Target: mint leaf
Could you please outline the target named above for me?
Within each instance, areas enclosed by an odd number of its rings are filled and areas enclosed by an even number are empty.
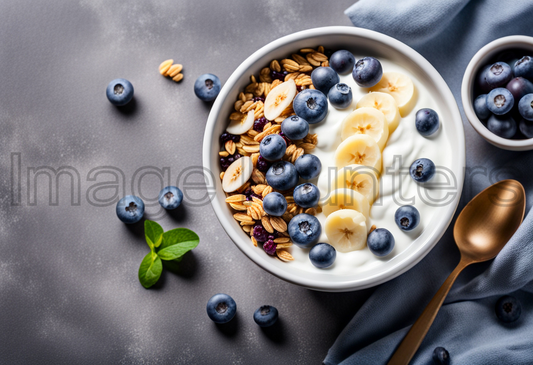
[[[140,265],[138,274],[139,280],[143,287],[148,288],[155,284],[158,280],[162,272],[162,261],[155,252],[151,251],[150,253],[145,256]]]
[[[144,225],[145,227],[145,236],[147,243],[152,250],[160,245],[162,241],[163,235],[163,228],[157,223],[153,221],[146,220]]]
[[[196,233],[186,228],[177,228],[163,233],[163,242],[159,247],[159,251],[170,246],[180,243],[189,242],[189,241],[196,242],[196,244],[193,248],[197,246],[199,242],[199,238]]]

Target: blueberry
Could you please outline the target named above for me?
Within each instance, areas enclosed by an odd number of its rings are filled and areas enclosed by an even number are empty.
[[[175,209],[180,206],[183,199],[183,194],[181,190],[175,186],[167,186],[160,191],[158,198],[159,203],[164,209],[171,210]]]
[[[445,348],[441,347],[436,347],[433,352],[433,356],[432,356],[434,364],[439,365],[449,365],[450,363],[450,359],[448,351]]]
[[[328,93],[332,87],[340,81],[338,74],[330,67],[317,67],[311,74],[311,79],[313,84],[315,88],[323,93],[327,96]]]
[[[499,61],[493,64],[485,71],[485,79],[487,87],[491,89],[503,87],[511,80],[513,76],[511,68],[507,63]]]
[[[415,120],[415,124],[418,131],[422,136],[427,137],[432,135],[438,131],[439,127],[439,117],[437,113],[432,109],[428,108],[424,108],[419,110],[416,114]]]
[[[498,115],[502,115],[508,113],[512,108],[514,104],[514,98],[512,93],[508,89],[499,87],[492,90],[488,93],[487,100],[487,107],[493,114]]]
[[[420,215],[417,209],[414,206],[406,205],[397,209],[395,213],[395,221],[399,228],[404,231],[410,231],[414,229],[418,226],[420,219]]]
[[[293,194],[294,200],[297,205],[304,208],[311,208],[317,205],[320,198],[320,193],[318,189],[314,184],[308,183],[303,184],[299,185],[294,189]]]
[[[293,140],[298,140],[302,139],[306,137],[309,131],[309,123],[304,119],[296,115],[294,115],[287,118],[282,122],[281,127],[282,133],[290,139]]]
[[[517,61],[522,57],[518,55],[516,51],[510,50],[508,51],[500,52],[496,58],[496,61],[501,61],[507,63],[511,68],[514,74],[514,66],[516,62]]]
[[[214,322],[219,324],[223,324],[228,322],[232,320],[236,314],[237,308],[236,302],[234,301],[232,297],[226,294],[216,294],[210,298],[208,302],[206,307],[207,313],[210,319]]]
[[[298,173],[294,165],[289,162],[285,161],[279,161],[274,163],[273,163],[266,173],[266,179],[268,184],[274,189],[283,191],[288,190],[293,188],[297,185],[298,181]]]
[[[381,79],[383,72],[381,64],[378,60],[372,57],[364,57],[356,62],[352,74],[353,78],[359,87],[372,87],[376,85]]]
[[[195,82],[194,89],[196,96],[200,99],[204,101],[211,101],[215,99],[218,95],[221,89],[221,83],[219,79],[216,75],[210,74],[204,74],[199,76]]]
[[[260,146],[260,153],[263,158],[269,161],[273,161],[280,160],[285,154],[286,149],[287,145],[284,139],[280,135],[276,134],[272,134],[267,136],[261,141]]]
[[[266,195],[263,200],[263,208],[266,213],[272,216],[276,216],[278,217],[282,216],[285,212],[287,208],[287,202],[285,197],[281,194],[277,192],[273,192]]]
[[[351,105],[353,98],[352,92],[351,88],[347,85],[343,83],[338,83],[331,88],[328,95],[329,100],[333,107],[337,109],[344,109]]]
[[[518,76],[523,77],[530,80],[533,79],[533,59],[529,56],[525,56],[515,62],[514,69],[514,73],[518,78]]]
[[[295,162],[295,166],[298,173],[301,178],[308,180],[314,179],[320,174],[322,165],[320,160],[317,156],[310,154],[305,154],[297,158]]]
[[[473,107],[477,117],[481,120],[485,120],[490,117],[491,113],[487,105],[487,94],[483,94],[481,95],[480,95],[474,100]]]
[[[519,123],[519,129],[524,136],[528,138],[533,138],[533,122],[528,121],[524,119],[521,119]]]
[[[109,83],[106,90],[106,94],[108,99],[113,105],[117,106],[121,106],[125,105],[131,101],[133,97],[134,93],[134,89],[132,84],[127,80],[119,78],[114,80]]]
[[[307,214],[303,213],[297,215],[290,220],[288,227],[288,232],[293,243],[298,246],[302,248],[308,248],[317,243],[320,236],[322,232],[322,228],[320,223],[318,219],[314,216]]]
[[[315,124],[321,122],[326,117],[328,110],[328,104],[326,96],[321,91],[310,89],[306,89],[299,93],[295,98],[293,102],[293,107],[296,114],[300,117],[304,119],[310,124]]]
[[[486,80],[486,76],[491,65],[486,65],[488,66],[483,67],[479,72],[476,79],[476,82],[480,90],[484,93],[488,93],[491,89]]]
[[[346,50],[339,50],[332,54],[329,60],[330,67],[337,73],[342,75],[349,74],[353,69],[355,62],[355,58],[352,53]]]
[[[261,327],[269,327],[276,323],[278,319],[278,311],[275,307],[268,305],[263,305],[255,311],[253,317],[255,322]]]
[[[262,225],[256,225],[255,227],[254,225],[253,231],[252,233],[254,238],[259,242],[264,242],[268,240],[268,233],[264,228]]]
[[[520,317],[521,313],[521,305],[519,301],[513,296],[505,295],[498,300],[495,308],[496,314],[499,320],[505,323],[510,323],[516,321]]]
[[[395,244],[395,240],[393,236],[390,231],[384,228],[377,228],[369,234],[367,240],[367,244],[370,250],[374,255],[379,256],[385,256],[389,254],[393,249]]]
[[[492,115],[487,122],[487,128],[493,133],[503,138],[512,138],[515,134],[517,130],[517,125],[514,119],[510,115],[506,115],[502,116]]]
[[[137,222],[141,220],[144,214],[144,208],[145,210],[144,202],[138,196],[128,195],[123,198],[119,200],[116,206],[116,213],[119,219],[124,223],[128,224],[132,224]]]
[[[336,257],[336,251],[334,247],[327,243],[319,243],[313,247],[309,252],[309,258],[311,262],[315,267],[323,269],[332,266],[335,261]]]
[[[526,95],[521,98],[518,104],[518,110],[521,116],[525,119],[529,121],[533,121],[533,93],[531,93]]]
[[[435,174],[435,164],[429,159],[425,158],[421,158],[414,161],[410,167],[410,175],[416,182],[420,183],[424,183],[430,180]]]
[[[525,95],[533,92],[533,83],[526,79],[522,77],[514,77],[505,87],[513,94],[514,100],[519,100]]]

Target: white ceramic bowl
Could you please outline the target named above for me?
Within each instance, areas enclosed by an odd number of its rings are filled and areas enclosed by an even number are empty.
[[[286,36],[274,41],[255,52],[239,66],[224,85],[212,108],[207,122],[203,147],[203,163],[205,168],[213,172],[216,195],[212,201],[213,208],[222,226],[241,251],[256,264],[274,275],[286,281],[312,289],[324,291],[349,291],[367,288],[383,283],[405,272],[421,260],[434,246],[447,229],[458,204],[464,180],[465,150],[464,131],[458,107],[450,90],[440,75],[430,63],[414,50],[399,41],[387,36],[373,31],[352,27],[327,27],[306,30]],[[249,83],[250,75],[255,75],[273,59],[282,59],[299,49],[307,47],[316,47],[320,45],[333,49],[346,49],[394,61],[405,68],[422,82],[435,99],[441,102],[442,119],[448,121],[446,131],[452,144],[452,170],[457,178],[458,193],[452,203],[446,206],[442,214],[436,214],[419,237],[406,249],[395,257],[376,269],[370,269],[357,275],[345,276],[332,275],[326,270],[311,272],[299,270],[289,263],[284,263],[266,254],[260,249],[253,246],[248,235],[243,232],[239,224],[233,219],[231,210],[225,202],[225,196],[218,176],[220,172],[218,151],[220,151],[219,136],[225,130],[237,96],[242,89]]]
[[[500,137],[489,131],[481,121],[476,117],[473,107],[475,78],[478,72],[482,67],[492,62],[495,56],[501,52],[513,49],[522,49],[533,53],[533,37],[517,35],[500,38],[495,40],[486,45],[476,53],[468,65],[463,77],[461,91],[461,97],[464,111],[472,127],[486,140],[490,143],[502,149],[520,151],[533,150],[533,139],[513,140]]]

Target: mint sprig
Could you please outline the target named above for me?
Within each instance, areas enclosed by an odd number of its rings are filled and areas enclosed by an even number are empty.
[[[196,247],[199,243],[199,236],[194,232],[185,228],[178,228],[165,232],[159,224],[153,221],[145,220],[145,235],[146,241],[150,249],[150,253],[146,255],[141,263],[138,274],[140,283],[146,288],[153,286],[159,279],[163,269],[162,260],[169,261],[180,262],[183,255]]]

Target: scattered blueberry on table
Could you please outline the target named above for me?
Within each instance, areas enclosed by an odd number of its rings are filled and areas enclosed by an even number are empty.
[[[321,122],[326,117],[328,110],[328,103],[326,95],[322,92],[318,90],[306,89],[296,95],[293,101],[293,108],[295,113],[300,117],[306,120],[310,124],[315,124]]]
[[[107,87],[106,92],[107,97],[111,104],[118,106],[124,106],[132,100],[134,93],[134,89],[132,84],[127,80],[119,78],[110,82]]]
[[[520,317],[521,313],[521,305],[519,301],[513,296],[505,295],[498,300],[495,308],[496,314],[499,320],[505,323],[511,323],[515,321]]]
[[[137,222],[141,220],[144,214],[145,207],[144,203],[141,198],[131,195],[127,195],[118,201],[116,207],[116,213],[118,218],[124,223],[128,224],[132,224]]]
[[[450,363],[450,356],[448,351],[443,347],[437,347],[434,349],[433,356],[432,355],[434,364],[439,365],[449,365]]]
[[[425,158],[421,158],[414,161],[410,167],[410,174],[413,180],[419,183],[424,183],[428,181],[434,177],[436,168],[434,163],[429,159]]]
[[[335,261],[336,257],[336,251],[334,247],[327,243],[317,243],[309,252],[309,258],[312,264],[316,267],[322,269],[328,268],[332,266]]]
[[[206,309],[208,315],[211,320],[216,323],[221,324],[227,323],[233,319],[235,315],[237,310],[237,306],[235,302],[232,297],[226,294],[216,294],[210,298],[207,304]]]
[[[398,208],[395,213],[395,221],[397,225],[401,230],[406,231],[410,231],[416,228],[420,221],[420,215],[417,209],[413,206],[409,205],[405,205]]]
[[[320,91],[327,96],[331,88],[340,81],[339,75],[330,67],[317,67],[311,74],[311,79],[315,88]]]
[[[218,95],[221,89],[221,83],[219,79],[216,75],[211,74],[207,73],[209,74],[204,74],[198,77],[194,85],[194,92],[198,98],[204,101],[211,101],[215,99]]]
[[[352,74],[353,78],[359,87],[367,87],[367,88],[375,86],[381,79],[383,74],[382,65],[376,58],[372,57],[364,57],[356,62]]]
[[[322,231],[321,225],[318,219],[314,216],[304,213],[297,215],[290,220],[288,227],[288,232],[293,243],[298,246],[302,248],[308,248],[317,243]]]
[[[261,327],[269,327],[273,325],[277,322],[279,316],[278,311],[274,306],[268,305],[263,305],[255,311],[253,316],[255,323]]]
[[[320,198],[320,193],[318,188],[314,184],[308,183],[303,184],[299,185],[294,189],[293,194],[294,202],[299,206],[305,208],[311,208],[317,205]]]
[[[183,199],[183,194],[181,190],[175,186],[167,186],[160,191],[158,198],[159,203],[163,208],[167,210],[171,210],[175,209],[180,206]]]
[[[395,243],[394,237],[390,231],[384,228],[377,228],[371,232],[368,236],[367,240],[367,244],[370,250],[374,255],[379,256],[385,256],[389,254],[393,250]]]
[[[345,109],[351,105],[353,98],[352,90],[349,86],[343,83],[338,83],[331,88],[328,95],[329,100],[332,106],[338,109]]]

